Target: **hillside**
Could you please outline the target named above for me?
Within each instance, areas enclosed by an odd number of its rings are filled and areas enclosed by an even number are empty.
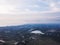
[[[30,45],[60,45],[60,24],[26,24],[26,25],[12,26],[0,27],[0,40],[3,40],[7,42],[8,43],[9,42],[10,43],[15,42],[19,42],[27,40],[27,43],[25,44]],[[38,31],[37,32],[37,30],[38,30]],[[32,32],[34,33],[31,33]],[[36,33],[37,33],[37,34],[36,35]],[[38,33],[39,33],[39,34],[38,35]]]

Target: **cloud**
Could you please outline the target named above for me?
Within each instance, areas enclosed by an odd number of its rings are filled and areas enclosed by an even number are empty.
[[[57,3],[60,5],[60,2]]]
[[[29,7],[35,8],[39,8],[41,6],[37,5],[29,5]]]
[[[8,0],[0,0],[0,14],[4,14],[2,13],[6,14],[9,13],[16,8],[14,6],[9,4],[7,1]]]
[[[35,0],[0,0],[0,25],[12,25],[21,24],[34,23],[60,23],[60,14],[59,16],[60,12],[60,8],[57,6],[59,6],[59,2],[57,2],[53,0],[54,1],[50,0],[51,1],[47,0],[39,0],[39,1]],[[47,8],[44,7],[48,7],[50,9],[48,10],[43,10]],[[43,4],[48,4],[48,6],[46,6]],[[41,1],[41,3],[39,2],[40,1]],[[42,10],[44,11],[41,11]]]
[[[25,11],[32,11],[29,9],[25,9]]]
[[[2,3],[0,3],[0,15],[2,13],[2,14],[5,13],[5,14],[18,14],[18,13],[28,13],[28,12],[35,12],[35,11],[38,12],[38,11],[43,10],[43,7],[44,5],[43,6],[40,6],[41,4],[39,4],[39,2],[37,0],[30,0],[29,2],[28,0],[1,0],[0,2]],[[53,1],[51,0],[50,2],[49,0],[38,0],[41,1],[42,3],[47,1],[47,3],[49,3],[49,7],[48,7],[50,9],[49,11],[59,11],[60,10],[60,8],[57,7],[58,4],[54,0]],[[28,11],[28,12],[25,11]],[[45,4],[45,3],[44,4]],[[42,9],[41,8],[42,8]],[[44,9],[45,9],[45,8]],[[46,11],[46,10],[45,10]],[[43,12],[44,12],[44,11]],[[48,12],[48,11],[47,12]]]
[[[59,5],[53,2],[51,3],[49,4],[51,5],[49,5],[52,11],[60,11],[60,8],[56,7]]]
[[[60,6],[59,2],[60,2],[59,0],[37,0],[41,2],[42,2],[46,4],[47,3],[48,4],[50,11],[60,11],[60,7],[58,6]],[[46,2],[46,3],[45,3],[45,2]]]
[[[18,14],[12,15],[0,15],[0,22],[1,20],[0,25],[12,25],[23,24],[36,23],[60,23],[60,15],[59,17],[60,12],[55,12],[53,13],[43,13],[45,14],[41,13],[34,13],[26,14],[22,14],[16,15]],[[57,16],[57,14],[58,14],[58,15]]]

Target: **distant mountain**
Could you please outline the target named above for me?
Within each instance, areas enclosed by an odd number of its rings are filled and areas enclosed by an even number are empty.
[[[43,27],[45,31],[45,28],[50,29],[59,29],[60,28],[60,24],[26,24],[24,25],[11,26],[1,27],[0,26],[0,30],[5,30],[3,29],[8,30],[19,30],[24,28],[29,29],[40,29],[44,30],[42,29]]]

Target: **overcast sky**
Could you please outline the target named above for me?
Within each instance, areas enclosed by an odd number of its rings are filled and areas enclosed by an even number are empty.
[[[0,0],[0,26],[16,25],[25,24],[34,23],[60,23],[60,0]]]

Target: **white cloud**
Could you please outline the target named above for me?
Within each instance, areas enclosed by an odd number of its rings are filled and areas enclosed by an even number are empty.
[[[53,12],[58,11],[60,11],[60,8],[57,6],[60,6],[59,2],[60,4],[60,1],[56,0],[37,0],[44,3],[46,3],[44,2],[48,3],[50,11],[55,11]]]
[[[18,14],[19,13],[20,14],[20,13],[27,13],[30,12],[30,13],[32,12],[33,14],[35,11],[33,11],[28,8],[26,8],[22,11],[21,9],[23,9],[23,7],[27,5],[27,2],[26,2],[27,0],[26,1],[25,0],[22,1],[22,0],[9,0],[9,1],[8,0],[0,0],[2,2],[0,3],[0,14],[2,13],[2,14],[5,13],[5,14]],[[51,1],[50,2],[49,5],[50,7],[49,8],[51,8],[50,13],[51,11],[57,11],[60,10],[59,8],[56,7],[56,3],[55,2],[54,3]],[[30,5],[30,7],[35,8],[36,7],[36,8],[39,8],[41,6],[37,5],[38,4]],[[38,11],[36,11],[37,13]],[[42,0],[39,1],[42,1]],[[43,12],[45,12],[43,11]],[[36,0],[35,0],[36,1]],[[43,1],[44,1],[44,0]],[[47,0],[48,1],[48,0]],[[25,1],[25,2],[24,1]],[[51,3],[52,2],[52,3]],[[25,5],[26,4],[26,5]],[[47,12],[48,12],[48,11]]]
[[[56,21],[58,21],[57,24],[59,22],[60,18],[59,14],[58,16],[56,12],[54,13],[51,12],[47,13],[40,13],[36,12],[38,13],[33,12],[35,13],[30,13],[26,14],[28,13],[24,14],[17,14],[13,15],[7,14],[8,15],[3,14],[5,15],[0,15],[0,25],[14,25],[21,24],[34,23],[56,23]]]
[[[0,0],[0,14],[4,14],[2,13],[7,14],[11,12],[11,11],[15,9],[15,7],[14,6],[9,4],[7,1],[8,0]]]
[[[60,2],[57,3],[60,5]]]
[[[14,10],[14,7],[13,6],[5,5],[0,5],[0,14],[3,13],[1,14],[6,13],[8,13],[13,10]]]
[[[50,7],[52,11],[59,11],[56,5],[56,3],[52,2],[51,4],[50,2]]]
[[[25,4],[27,3],[21,0],[10,0],[8,1],[8,0],[0,0],[1,2],[0,2],[0,25],[15,25],[15,24],[26,24],[26,23],[49,23],[49,22],[52,23],[52,20],[53,20],[53,22],[57,20],[60,20],[60,16],[57,16],[57,14],[54,13],[60,12],[60,8],[57,7],[57,4],[55,2],[51,2],[49,3],[49,7],[51,10],[48,11],[33,11],[28,8],[23,7],[26,6]],[[31,5],[31,7],[36,8],[40,7],[39,5],[35,4],[34,5]],[[52,16],[52,15],[55,15],[55,16]],[[23,9],[23,11],[21,9]],[[23,9],[24,8],[24,9]],[[59,15],[59,14],[58,14]],[[59,18],[58,18],[59,17]]]
[[[34,30],[36,31],[32,31],[31,33],[36,34],[44,34],[44,33],[38,30]]]
[[[29,5],[29,7],[35,8],[39,8],[41,6],[37,5]]]
[[[25,9],[25,11],[29,11],[28,12],[32,10],[29,9]]]

